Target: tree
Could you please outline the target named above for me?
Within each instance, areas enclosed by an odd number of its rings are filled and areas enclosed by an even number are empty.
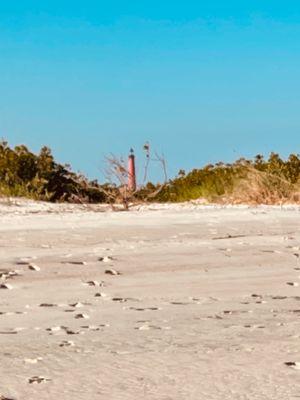
[[[101,187],[105,194],[109,199],[113,207],[116,204],[121,204],[125,210],[128,210],[131,204],[135,204],[148,201],[155,198],[163,189],[167,184],[168,179],[166,162],[163,154],[161,155],[154,151],[154,156],[152,157],[149,143],[147,142],[143,147],[145,156],[144,165],[144,174],[142,183],[137,186],[135,190],[132,190],[128,187],[129,173],[126,163],[123,157],[118,157],[112,154],[105,157],[106,168],[105,169],[105,176],[108,183],[106,187]],[[148,180],[149,166],[154,162],[159,164],[163,173],[163,183],[155,185],[149,183]]]

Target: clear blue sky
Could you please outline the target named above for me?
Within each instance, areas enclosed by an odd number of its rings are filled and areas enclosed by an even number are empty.
[[[258,153],[266,154],[273,150],[286,156],[291,152],[300,152],[300,1],[252,0],[137,0],[80,0],[13,0],[0,2],[0,136],[5,138],[12,144],[25,143],[36,152],[43,144],[50,145],[59,161],[68,163],[91,177],[99,177],[104,155],[110,152],[126,155],[131,145],[138,150],[147,139],[157,149],[164,152],[168,162],[170,175],[175,175],[180,168],[189,169],[220,160],[231,161],[241,156],[251,157]]]

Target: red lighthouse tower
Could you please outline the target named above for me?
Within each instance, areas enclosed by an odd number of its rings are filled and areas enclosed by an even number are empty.
[[[128,189],[131,191],[135,191],[136,189],[136,179],[135,162],[135,158],[134,151],[131,147],[130,152],[128,159]]]

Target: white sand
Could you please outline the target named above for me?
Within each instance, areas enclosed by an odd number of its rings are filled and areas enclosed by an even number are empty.
[[[214,207],[188,204],[144,207],[128,212],[102,212],[106,207],[61,206],[19,201],[19,205],[0,205],[0,270],[18,271],[21,275],[3,279],[12,289],[0,289],[0,395],[17,400],[128,400],[153,399],[157,400],[258,399],[294,400],[300,397],[300,371],[283,363],[300,361],[300,286],[287,284],[300,282],[300,207],[262,207],[253,209],[246,207]],[[29,383],[29,379],[36,376],[48,379],[40,383]],[[83,284],[89,281],[104,282],[104,287]],[[39,266],[41,271],[30,270],[26,262]],[[107,269],[118,271],[121,275],[104,274]],[[112,260],[98,261],[104,256],[112,256]],[[102,293],[107,297],[95,297],[95,293]]]

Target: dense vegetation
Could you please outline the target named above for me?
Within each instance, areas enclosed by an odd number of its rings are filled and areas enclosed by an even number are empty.
[[[201,169],[195,169],[187,174],[183,171],[180,171],[177,177],[168,184],[160,193],[158,197],[160,201],[184,201],[201,198],[205,198],[211,201],[222,201],[254,203],[267,203],[271,204],[286,201],[299,202],[300,164],[300,159],[299,155],[291,154],[285,162],[278,154],[272,153],[266,161],[262,155],[257,155],[254,160],[239,159],[235,163],[231,164],[218,163],[214,165],[208,165]]]
[[[82,175],[73,173],[69,166],[60,164],[55,162],[50,149],[44,146],[37,155],[31,152],[23,145],[17,146],[13,149],[8,146],[7,142],[2,141],[0,144],[0,194],[6,196],[21,196],[36,199],[50,201],[71,201],[102,202],[106,200],[105,196],[97,182],[89,182]]]
[[[278,154],[272,153],[266,161],[261,155],[257,155],[254,160],[241,159],[231,164],[218,163],[214,165],[208,165],[200,169],[195,169],[186,174],[182,169],[176,178],[161,186],[149,183],[125,201],[168,201],[176,202],[193,200],[203,198],[209,201],[239,203],[262,203],[271,204],[283,202],[300,202],[300,155],[291,154],[287,160],[282,160]],[[7,196],[21,196],[36,199],[50,201],[91,202],[118,202],[123,191],[115,185],[101,185],[96,181],[89,181],[83,176],[71,171],[70,166],[57,163],[54,159],[49,148],[43,147],[37,155],[31,152],[23,145],[12,148],[3,140],[0,144],[0,195]]]

